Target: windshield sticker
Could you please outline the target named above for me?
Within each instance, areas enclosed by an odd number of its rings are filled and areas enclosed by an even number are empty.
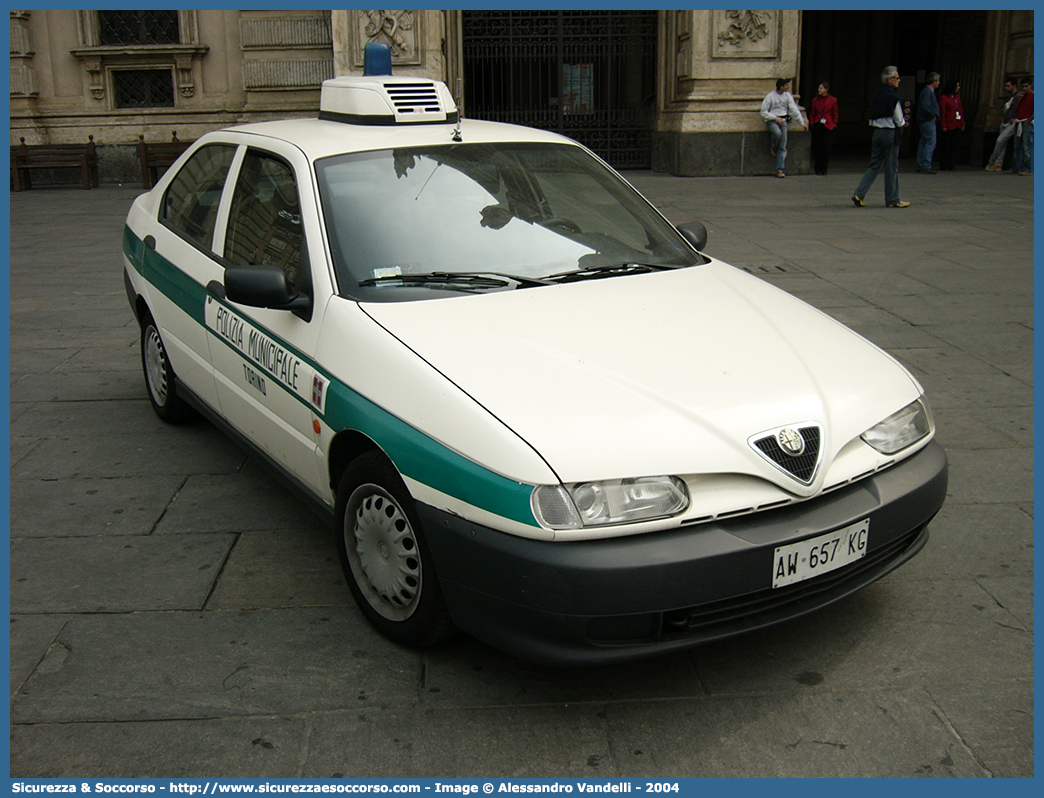
[[[373,277],[376,279],[385,279],[399,277],[401,274],[401,269],[397,266],[376,268],[373,271]]]

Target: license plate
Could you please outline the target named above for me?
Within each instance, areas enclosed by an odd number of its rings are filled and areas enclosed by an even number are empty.
[[[778,588],[821,575],[859,560],[866,555],[870,519],[865,519],[848,527],[775,549],[772,588]]]

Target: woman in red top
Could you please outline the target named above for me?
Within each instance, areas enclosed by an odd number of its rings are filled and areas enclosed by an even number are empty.
[[[827,171],[830,141],[833,131],[836,127],[838,119],[837,99],[829,94],[829,83],[823,82],[818,87],[817,96],[813,98],[809,115],[809,124],[811,132],[811,150],[815,174],[820,175],[826,175]]]
[[[940,170],[954,170],[956,159],[956,145],[958,136],[965,128],[962,103],[959,94],[961,85],[955,80],[950,80],[943,88],[939,98],[940,114],[940,133],[938,150],[940,162]]]

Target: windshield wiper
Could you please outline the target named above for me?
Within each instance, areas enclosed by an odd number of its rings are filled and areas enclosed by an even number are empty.
[[[549,275],[543,280],[561,283],[590,279],[595,279],[675,269],[680,266],[669,264],[650,264],[630,262],[590,267]]]
[[[364,279],[358,283],[360,287],[381,285],[426,286],[446,286],[456,290],[478,290],[508,288],[513,282],[517,288],[551,284],[545,279],[519,276],[497,272],[431,272],[422,274],[389,275]]]

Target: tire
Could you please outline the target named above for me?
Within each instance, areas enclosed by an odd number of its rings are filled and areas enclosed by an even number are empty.
[[[372,626],[387,638],[410,647],[425,647],[452,637],[456,631],[450,619],[412,498],[395,468],[381,452],[371,451],[358,456],[346,469],[337,491],[336,520],[337,543],[344,573],[356,603]]]
[[[157,416],[167,423],[176,424],[182,423],[190,417],[192,409],[178,396],[173,370],[170,364],[155,321],[148,314],[142,318],[141,341],[141,353],[143,372],[150,401]]]

